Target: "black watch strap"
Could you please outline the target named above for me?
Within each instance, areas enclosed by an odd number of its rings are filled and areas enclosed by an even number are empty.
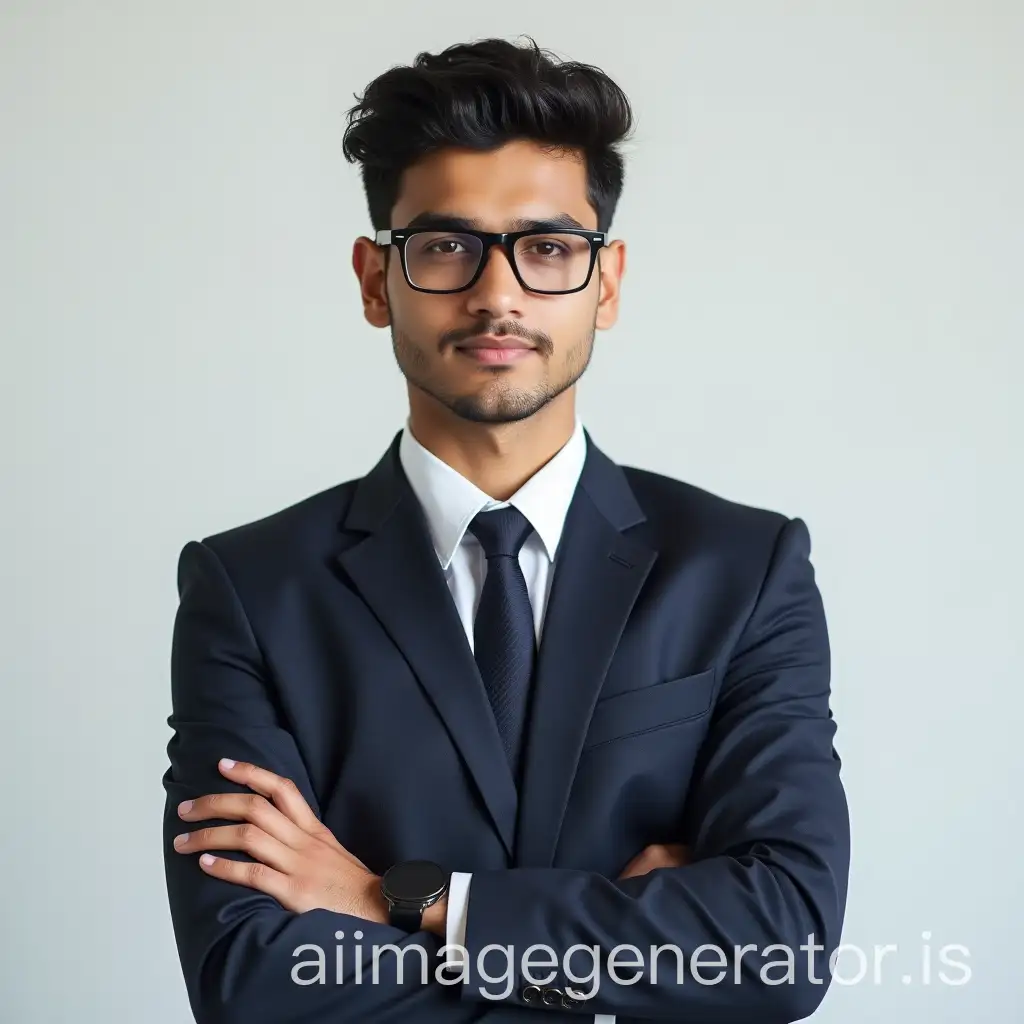
[[[422,910],[417,907],[403,906],[392,904],[389,911],[389,921],[391,925],[407,932],[414,932],[420,929],[422,922]]]

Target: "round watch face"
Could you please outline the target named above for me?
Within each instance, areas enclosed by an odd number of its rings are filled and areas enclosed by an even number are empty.
[[[389,868],[383,879],[383,888],[390,899],[399,902],[419,903],[431,899],[441,893],[447,885],[448,875],[436,863],[424,860],[404,861]]]

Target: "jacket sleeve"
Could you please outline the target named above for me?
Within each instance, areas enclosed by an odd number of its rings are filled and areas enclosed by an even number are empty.
[[[172,837],[184,829],[175,809],[182,800],[243,787],[228,782],[216,768],[221,756],[252,762],[293,780],[315,813],[320,814],[299,749],[280,718],[258,646],[229,578],[211,547],[194,541],[183,548],[179,563],[179,600],[172,645],[172,736],[168,744],[169,766],[163,778],[166,799],[163,826],[165,874],[174,934],[191,1008],[198,1024],[256,1024],[287,1021],[297,1024],[335,1024],[339,1021],[418,1021],[451,1024],[493,1018],[489,1010],[460,1001],[458,986],[438,979],[442,941],[429,932],[409,933],[354,917],[320,910],[296,915],[259,891],[209,876],[199,866],[195,856],[175,852]],[[244,853],[226,852],[222,855],[251,861]],[[380,950],[374,975],[373,946]]]
[[[556,868],[474,872],[468,914],[466,943],[471,966],[490,943],[520,952],[537,943],[556,953],[557,967],[544,983],[583,998],[580,1010],[634,1019],[686,1020],[689,1024],[788,1024],[812,1014],[830,983],[829,956],[839,944],[846,899],[850,845],[848,809],[833,741],[835,730],[830,705],[830,650],[823,607],[810,561],[810,536],[801,519],[784,521],[754,607],[730,657],[689,796],[687,824],[691,863],[620,881],[582,871]],[[479,986],[485,985],[478,972],[462,990],[463,1000],[479,999]],[[507,998],[521,1003],[532,979],[522,974]]]

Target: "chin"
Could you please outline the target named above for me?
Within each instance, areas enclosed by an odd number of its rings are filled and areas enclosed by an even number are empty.
[[[539,407],[534,404],[520,407],[510,407],[505,404],[494,406],[472,398],[467,398],[448,403],[450,410],[462,419],[473,422],[499,424],[516,422],[526,419],[535,414]]]
[[[439,381],[429,381],[406,374],[408,382],[463,421],[484,424],[502,424],[523,421],[535,415],[575,382],[575,377],[557,388],[546,381],[514,386],[507,376],[490,381],[482,387],[463,382],[461,387],[454,381],[448,381],[446,387]]]
[[[510,395],[506,394],[498,398],[472,395],[449,399],[443,403],[457,416],[471,422],[496,424],[517,422],[529,418],[542,408],[550,399],[549,395],[540,396],[528,393]]]

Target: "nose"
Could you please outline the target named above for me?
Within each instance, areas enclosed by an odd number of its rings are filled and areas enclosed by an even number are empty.
[[[524,292],[517,279],[504,250],[498,245],[491,247],[486,256],[483,269],[478,280],[466,294],[467,311],[475,318],[499,319],[505,317],[522,316]]]

